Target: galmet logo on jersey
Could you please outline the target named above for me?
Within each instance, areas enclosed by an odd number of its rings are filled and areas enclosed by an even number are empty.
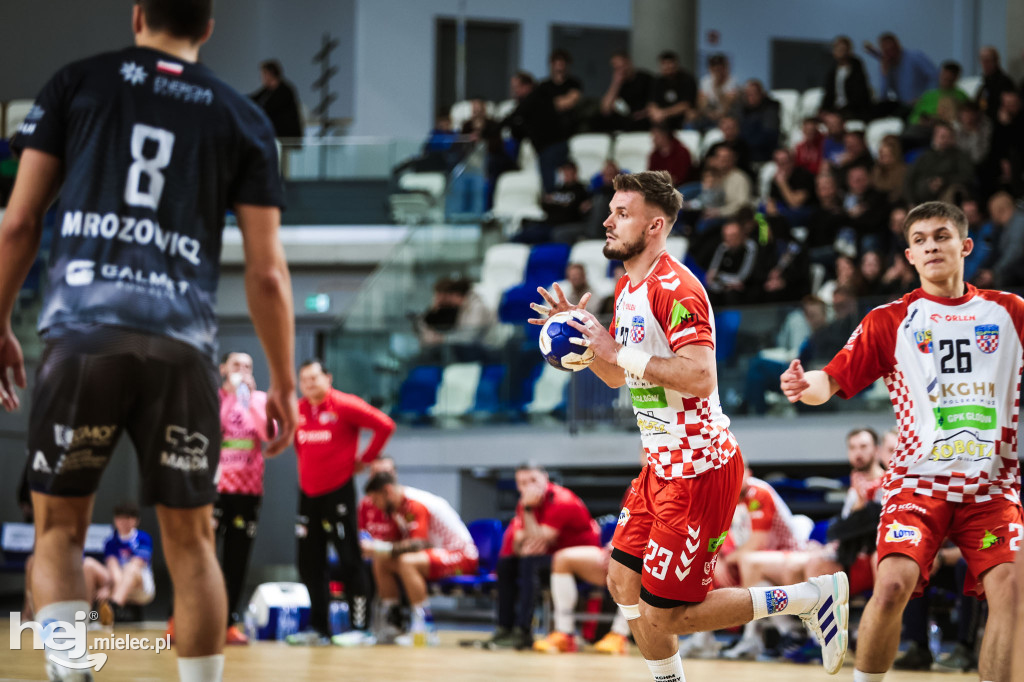
[[[188,291],[189,283],[172,279],[165,273],[141,270],[113,264],[102,264],[100,268],[100,277],[104,280],[114,282],[118,287],[129,288],[139,293],[164,296],[172,298],[176,295],[183,295]],[[91,285],[95,280],[95,262],[87,260],[73,260],[68,263],[65,273],[65,280],[68,285],[74,287]]]
[[[922,536],[920,529],[915,526],[904,525],[894,521],[887,526],[888,530],[884,539],[887,542],[908,542],[915,547],[921,542]]]

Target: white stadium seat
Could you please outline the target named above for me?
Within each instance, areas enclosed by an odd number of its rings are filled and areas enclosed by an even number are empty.
[[[570,156],[576,163],[578,167],[578,175],[582,182],[586,185],[590,177],[601,170],[605,161],[609,158],[612,142],[611,138],[608,134],[594,133],[574,135],[569,141]]]
[[[492,211],[493,215],[505,222],[508,235],[514,233],[524,218],[543,219],[544,213],[539,204],[542,189],[540,175],[531,165],[527,170],[503,173],[498,179],[495,190]]]
[[[452,128],[457,131],[461,130],[463,123],[471,118],[472,112],[472,103],[468,100],[456,102],[451,106],[449,114],[451,121]]]
[[[11,100],[6,107],[6,123],[3,137],[10,139],[16,132],[18,128],[25,119],[32,108],[35,100],[25,99],[23,100]]]
[[[425,172],[421,173],[413,172],[403,174],[398,181],[399,187],[406,191],[417,191],[424,192],[435,199],[440,199],[444,194],[446,182],[446,177],[444,173],[436,172]]]
[[[795,127],[799,128],[800,114],[800,93],[792,89],[779,89],[769,91],[769,96],[780,104],[780,120],[782,135],[784,138],[788,136],[791,130]]]
[[[803,92],[800,98],[800,118],[804,118],[817,115],[821,107],[824,96],[824,89],[820,87],[811,88]]]
[[[537,415],[550,413],[565,401],[565,389],[571,378],[571,373],[557,369],[550,365],[545,363],[541,373],[534,387],[534,393],[533,400],[525,406],[527,413]]]
[[[771,188],[771,184],[778,169],[777,164],[773,161],[769,161],[762,166],[758,173],[758,180],[757,189],[760,197],[763,201],[768,198]]]
[[[887,135],[899,135],[903,132],[904,126],[903,120],[897,117],[889,117],[874,120],[868,125],[865,134],[865,142],[871,154],[877,157],[878,152],[881,140]]]
[[[957,86],[966,93],[968,97],[973,100],[977,95],[981,88],[983,80],[981,76],[972,76],[962,78],[957,82]]]
[[[676,138],[685,146],[690,153],[694,166],[698,163],[700,157],[701,137],[699,131],[689,130],[680,130],[675,133]]]
[[[442,376],[435,405],[430,408],[430,414],[435,417],[458,417],[468,414],[474,405],[482,368],[479,363],[455,363],[445,367]]]
[[[653,143],[650,132],[628,132],[617,135],[614,146],[614,159],[620,168],[634,172],[642,171],[647,169],[649,155],[653,149]]]
[[[481,269],[481,280],[474,288],[491,310],[497,310],[503,293],[508,289],[522,283],[530,251],[528,245],[513,243],[503,243],[492,246],[486,251]]]
[[[705,132],[701,142],[701,159],[705,158],[710,148],[715,144],[724,140],[724,133],[718,128],[711,128]]]

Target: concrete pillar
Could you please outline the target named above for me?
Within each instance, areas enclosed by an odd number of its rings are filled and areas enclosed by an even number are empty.
[[[664,50],[674,50],[679,56],[681,67],[697,74],[698,26],[698,0],[632,0],[631,55],[636,66],[657,73],[657,55]]]

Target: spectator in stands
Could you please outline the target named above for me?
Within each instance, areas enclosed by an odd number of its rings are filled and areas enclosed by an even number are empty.
[[[957,62],[949,60],[942,63],[939,73],[937,87],[924,92],[916,102],[908,118],[910,124],[928,123],[936,119],[940,101],[946,98],[951,98],[957,106],[970,100],[967,94],[957,86],[962,70],[961,65]]]
[[[990,119],[994,120],[1002,104],[1002,93],[1016,91],[1016,86],[1012,78],[1001,68],[999,51],[991,46],[983,46],[979,52],[979,60],[983,77],[981,86],[976,94],[976,101],[981,111]]]
[[[742,138],[739,119],[731,115],[725,115],[719,120],[718,126],[722,133],[723,139],[713,144],[705,154],[704,163],[706,167],[714,157],[719,148],[725,146],[733,150],[735,157],[735,166],[753,179],[754,175],[751,165],[751,153],[750,145]]]
[[[779,214],[794,226],[803,226],[811,215],[815,202],[815,178],[811,172],[795,165],[792,153],[784,147],[779,147],[773,154],[776,171],[772,179],[766,204],[766,212],[770,215]]]
[[[652,124],[664,123],[672,130],[681,128],[690,120],[696,117],[697,95],[697,83],[690,72],[680,67],[677,53],[670,51],[664,51],[659,56],[659,75],[654,79],[647,108],[647,115]]]
[[[765,394],[770,391],[781,394],[778,377],[788,366],[792,359],[799,356],[800,350],[812,332],[822,328],[828,321],[826,304],[819,298],[812,295],[806,295],[798,307],[787,314],[776,336],[776,342],[774,347],[761,350],[749,363],[746,378],[743,401],[735,413],[763,415],[767,410]]]
[[[552,99],[563,129],[568,137],[578,130],[583,87],[581,81],[569,73],[569,68],[572,62],[571,53],[562,49],[556,49],[551,52],[549,59],[549,78],[541,82],[537,88],[546,96]]]
[[[824,93],[821,108],[828,110],[840,112],[848,118],[864,120],[868,118],[871,107],[871,94],[863,62],[853,54],[853,47],[850,38],[842,34],[832,41],[832,54],[834,61],[826,77],[824,84]]]
[[[865,42],[864,47],[867,53],[879,60],[881,86],[876,114],[880,116],[896,115],[902,118],[918,98],[926,91],[934,87],[938,77],[938,71],[933,62],[920,50],[904,49],[894,34],[887,32],[879,36],[879,44],[877,48],[869,42]]]
[[[819,111],[819,116],[825,128],[825,135],[822,145],[822,152],[825,162],[832,166],[839,165],[841,157],[845,150],[844,134],[845,130],[845,121],[841,113],[825,110]]]
[[[648,158],[648,170],[656,171],[661,170],[667,171],[671,176],[672,184],[678,186],[688,181],[691,173],[692,163],[690,152],[675,136],[671,128],[665,123],[654,123],[651,128],[653,148]]]
[[[751,159],[754,163],[761,163],[771,159],[773,151],[778,147],[781,124],[779,103],[767,95],[761,82],[755,79],[749,79],[743,87],[743,100],[740,116],[740,134],[750,147]]]
[[[1022,110],[1020,94],[1015,91],[1004,91],[1001,96],[1001,105],[995,116],[991,144],[991,153],[983,171],[983,181],[988,192],[994,193],[1001,190],[1008,191],[1015,196],[1020,196],[1024,191],[1021,185],[1021,174],[1024,167],[1024,114]]]
[[[805,244],[811,263],[824,266],[827,272],[832,272],[835,254],[834,245],[840,231],[847,223],[847,217],[843,205],[843,199],[834,176],[830,173],[821,173],[815,177],[815,191],[817,203],[807,222],[808,233]]]
[[[752,283],[750,279],[753,272],[757,254],[757,244],[753,239],[746,237],[738,220],[730,217],[722,226],[722,240],[714,254],[706,274],[706,286],[713,305],[736,305],[749,295],[746,290]]]
[[[461,133],[473,143],[481,142],[485,144],[487,149],[486,172],[491,194],[492,194],[498,178],[501,174],[515,167],[515,163],[506,153],[502,136],[501,124],[488,115],[484,100],[478,98],[471,101],[471,116],[463,124]]]
[[[874,164],[874,160],[867,147],[864,132],[859,130],[846,130],[843,136],[843,150],[836,160],[834,170],[841,185],[845,185],[849,169],[855,166],[861,166],[867,169],[869,173]]]
[[[943,122],[935,123],[932,136],[931,148],[921,154],[910,168],[907,177],[907,194],[909,202],[916,204],[934,200],[951,201],[957,193],[962,193],[972,186],[975,179],[973,165],[966,153],[956,147],[955,133],[949,125]]]
[[[113,521],[114,530],[105,542],[104,549],[104,562],[110,578],[109,600],[116,612],[128,605],[144,606],[152,601],[155,595],[155,585],[151,566],[153,547],[152,540],[149,534],[139,529],[139,509],[134,503],[123,503],[114,508]]]
[[[902,252],[894,255],[891,264],[882,277],[882,290],[884,295],[892,299],[900,297],[918,287],[919,281],[916,271],[909,263]]]
[[[889,245],[890,243],[889,255],[898,255],[903,256],[907,245],[905,237],[903,236],[902,227],[908,212],[908,208],[904,203],[898,202],[890,206],[889,217]]]
[[[431,307],[418,321],[419,337],[424,360],[438,362],[445,359],[445,353],[449,353],[456,362],[469,362],[480,361],[486,356],[488,336],[497,322],[496,312],[490,309],[480,296],[473,291],[468,280],[461,278],[453,279],[443,278],[435,283],[434,298]]]
[[[722,204],[705,209],[705,217],[717,218],[732,215],[741,208],[750,204],[752,197],[752,188],[750,180],[747,174],[737,167],[737,159],[734,151],[729,145],[723,145],[716,148],[710,162],[711,167],[715,173],[714,185],[722,193]]]
[[[592,293],[591,287],[588,281],[586,269],[581,263],[570,262],[566,267],[566,279],[559,283],[568,300],[578,301],[581,300],[582,296],[587,293]]]
[[[515,516],[505,531],[497,568],[498,590],[497,618],[498,626],[493,636],[486,644],[487,648],[529,649],[533,646],[532,624],[536,598],[540,594],[539,574],[550,568],[552,554],[565,547],[586,546],[599,546],[600,533],[585,504],[571,491],[550,481],[544,467],[526,462],[517,468],[515,478],[520,497]]]
[[[977,275],[976,280],[979,287],[1004,289],[1024,285],[1024,213],[1015,204],[1014,200],[1008,193],[999,192],[989,200],[989,214],[996,229],[996,242],[998,246],[990,260]]]
[[[959,107],[957,119],[954,125],[957,147],[967,153],[976,168],[987,158],[991,148],[992,122],[988,117],[984,116],[976,103],[969,101]]]
[[[602,321],[611,319],[615,311],[615,296],[613,292],[602,300],[598,315]],[[626,274],[624,266],[620,261],[613,265],[610,279],[614,282],[618,282]]]
[[[431,643],[437,643],[428,598],[427,581],[435,581],[453,576],[476,573],[478,566],[478,552],[469,531],[457,513],[446,500],[428,492],[400,485],[393,473],[382,472],[373,475],[366,484],[365,491],[379,520],[375,523],[367,522],[367,526],[388,526],[387,530],[369,541],[362,541],[363,554],[372,557],[373,571],[382,608],[385,612],[398,604],[400,584],[412,608],[410,634],[396,636],[395,642],[402,645],[413,645],[417,636],[421,636]]]
[[[697,103],[697,117],[695,123],[699,129],[705,130],[716,125],[723,116],[735,113],[738,108],[739,86],[731,76],[728,58],[722,54],[713,54],[707,59],[708,73],[700,79]]]
[[[901,143],[897,135],[887,135],[880,142],[877,161],[871,170],[871,186],[883,195],[889,203],[894,203],[902,200],[905,195],[905,183],[907,168],[903,155]]]
[[[823,148],[825,139],[820,129],[820,120],[816,117],[808,117],[803,120],[801,130],[803,139],[794,147],[794,162],[796,166],[805,169],[813,175],[817,175],[822,167],[824,159]]]
[[[846,175],[847,191],[843,204],[848,218],[847,225],[852,228],[856,236],[856,253],[868,250],[886,249],[888,245],[888,203],[885,196],[871,186],[869,170],[863,166],[855,165],[849,168]]]
[[[629,171],[626,169],[620,169],[614,160],[607,159],[604,163],[600,172],[594,175],[591,179],[589,189],[591,193],[591,208],[587,218],[587,226],[585,236],[591,239],[603,239],[606,232],[603,223],[607,218],[610,212],[610,202],[615,192],[613,185],[614,177],[620,173]]]
[[[537,88],[532,75],[524,71],[518,71],[511,79],[512,94],[517,101],[516,109],[503,121],[503,127],[508,127],[516,140],[528,139],[536,150],[538,167],[545,192],[555,191],[556,171],[568,158],[568,136],[562,127],[560,118],[550,89],[544,90]]]
[[[284,79],[282,65],[276,60],[268,60],[260,63],[260,74],[262,87],[250,96],[265,113],[270,120],[278,138],[303,138],[302,113],[294,85]]]
[[[800,359],[803,366],[823,367],[846,342],[859,323],[857,292],[849,286],[841,285],[836,287],[831,291],[832,320],[825,326],[811,334],[800,353]],[[857,273],[855,265],[849,262],[849,273]],[[850,275],[841,275],[843,280],[853,279]],[[845,272],[840,265],[837,270]]]
[[[612,78],[608,88],[601,100],[599,114],[594,123],[595,129],[608,132],[646,130],[649,126],[647,104],[654,78],[646,71],[636,69],[629,55],[625,52],[620,51],[614,53],[611,57]]]
[[[554,191],[545,193],[541,198],[540,205],[546,214],[543,221],[523,220],[519,233],[513,237],[512,241],[534,244],[552,241],[567,243],[572,243],[582,236],[587,229],[586,218],[591,208],[590,194],[586,187],[579,181],[577,165],[571,159],[565,161],[559,169],[561,179]]]
[[[980,202],[971,196],[962,201],[961,208],[968,220],[968,235],[973,241],[972,252],[965,257],[964,279],[971,282],[975,282],[975,276],[992,258],[993,251],[996,247],[996,240],[997,234],[995,226],[983,213]]]
[[[879,252],[874,250],[867,250],[861,254],[859,266],[860,277],[863,282],[864,290],[864,295],[870,297],[876,297],[885,295],[884,283],[882,282],[883,268],[882,258]]]
[[[824,283],[817,293],[825,302],[835,304],[833,297],[834,292],[842,287],[857,296],[863,295],[864,285],[856,259],[853,255],[840,254],[836,256],[834,265],[835,271],[835,278]]]

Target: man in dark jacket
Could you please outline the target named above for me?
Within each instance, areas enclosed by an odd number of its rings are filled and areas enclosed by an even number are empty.
[[[523,70],[513,75],[511,83],[512,92],[518,103],[516,108],[503,123],[503,127],[509,127],[516,140],[528,139],[536,151],[538,165],[544,191],[551,192],[556,188],[556,171],[568,158],[568,148],[567,137],[556,109],[553,93],[546,89],[538,88],[531,74]]]
[[[871,106],[871,97],[867,78],[862,61],[852,54],[852,42],[847,36],[841,35],[833,40],[832,51],[834,62],[827,75],[824,84],[824,96],[821,108],[825,110],[838,111],[849,119],[866,119]]]
[[[778,147],[780,132],[780,106],[778,102],[768,97],[760,81],[752,79],[745,84],[743,92],[743,105],[740,118],[741,136],[751,148],[751,161],[756,163],[771,160],[773,151]]]
[[[303,127],[298,98],[293,85],[283,79],[283,71],[280,63],[275,60],[261,62],[260,70],[263,87],[250,96],[264,110],[273,125],[276,138],[301,138],[303,134]]]

